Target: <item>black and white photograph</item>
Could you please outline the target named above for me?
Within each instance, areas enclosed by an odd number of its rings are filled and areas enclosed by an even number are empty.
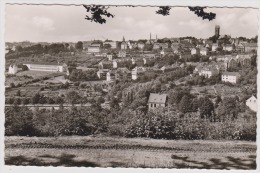
[[[19,166],[120,168],[143,168],[238,170],[257,170],[257,111],[258,99],[257,95],[259,8],[195,6],[170,6],[106,5],[89,3],[83,4],[41,4],[5,3],[4,44],[4,63],[2,67],[5,79],[4,118],[4,164],[8,166]]]

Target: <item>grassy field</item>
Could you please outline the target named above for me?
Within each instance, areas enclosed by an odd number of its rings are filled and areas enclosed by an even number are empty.
[[[96,167],[136,167],[159,168],[187,168],[210,169],[256,169],[256,143],[244,141],[203,141],[165,140],[143,139],[135,139],[104,137],[81,137],[74,136],[70,137],[45,138],[29,137],[5,137],[5,163],[8,165],[25,165],[48,166],[73,166]]]

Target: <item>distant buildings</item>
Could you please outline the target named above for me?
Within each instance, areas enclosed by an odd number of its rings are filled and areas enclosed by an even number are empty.
[[[32,62],[30,63],[25,63],[22,65],[26,65],[28,68],[28,70],[38,71],[42,71],[59,72],[67,72],[67,68],[68,68],[67,64],[63,63],[63,64],[56,63],[42,62],[38,62],[32,63]]]
[[[162,94],[150,93],[149,99],[148,102],[148,109],[150,110],[160,107],[166,107],[167,95],[168,94]]]
[[[236,72],[223,72],[222,75],[221,80],[224,82],[229,82],[234,84],[238,83],[239,77],[240,79],[240,74]]]
[[[88,53],[100,53],[101,51],[101,45],[99,44],[93,44],[89,46],[88,47]]]
[[[106,44],[111,46],[112,49],[116,49],[118,46],[118,45],[117,41],[113,41],[107,40],[103,43],[103,45],[107,45]]]
[[[255,96],[251,96],[247,101],[246,99],[246,104],[252,111],[257,112],[257,98]]]
[[[208,51],[209,52],[207,48],[203,47],[200,49],[200,54],[202,55],[206,55],[204,56],[208,55]]]
[[[122,58],[126,58],[126,51],[124,50],[120,50],[118,54],[118,57]]]
[[[191,55],[198,55],[200,52],[199,48],[192,48],[191,53]]]

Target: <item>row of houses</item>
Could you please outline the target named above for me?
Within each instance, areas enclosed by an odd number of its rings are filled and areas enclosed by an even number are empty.
[[[98,78],[110,82],[117,80],[136,80],[140,77],[149,73],[154,73],[157,71],[163,72],[161,71],[163,70],[153,68],[145,67],[136,67],[133,69],[131,71],[124,67],[120,67],[122,68],[112,69],[99,69],[97,73]]]
[[[198,76],[203,76],[207,78],[209,78],[213,76],[218,76],[220,73],[221,75],[221,81],[223,82],[227,82],[234,83],[234,84],[238,83],[241,76],[240,75],[238,72],[228,72],[227,69],[227,65],[224,63],[218,62],[214,62],[210,64],[200,64],[197,66],[195,68],[193,73],[196,74],[200,75]]]

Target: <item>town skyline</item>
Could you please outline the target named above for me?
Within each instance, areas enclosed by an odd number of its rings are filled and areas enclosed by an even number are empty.
[[[23,41],[38,42],[71,42],[97,40],[110,40],[121,41],[123,36],[128,40],[149,39],[151,33],[154,40],[157,34],[158,40],[163,38],[182,37],[189,36],[199,38],[207,38],[213,36],[215,25],[221,25],[220,35],[230,35],[233,37],[239,37],[241,36],[249,38],[255,37],[258,33],[257,20],[257,9],[248,9],[234,8],[230,9],[212,8],[206,10],[217,14],[216,19],[212,21],[203,20],[194,14],[186,7],[173,7],[169,16],[162,16],[155,13],[157,7],[151,7],[147,8],[141,7],[112,7],[108,9],[111,13],[115,14],[115,18],[108,18],[106,24],[98,24],[84,19],[87,13],[83,6],[67,6],[55,5],[48,6],[26,5],[6,5],[6,21],[5,42],[19,42]],[[55,13],[59,9],[59,14]],[[12,27],[18,25],[20,27]]]

